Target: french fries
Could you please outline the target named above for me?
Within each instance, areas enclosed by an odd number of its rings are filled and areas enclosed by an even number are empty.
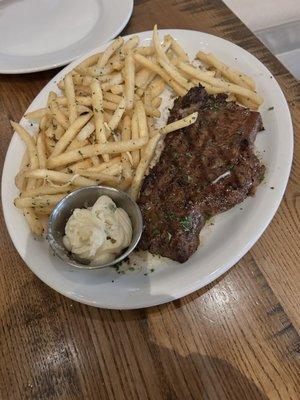
[[[11,120],[11,124],[14,129],[15,130],[26,145],[28,152],[30,165],[31,169],[35,169],[39,167],[39,163],[36,146],[35,142],[32,136],[20,125],[12,121]]]
[[[25,218],[32,233],[37,236],[41,236],[43,232],[43,228],[42,224],[40,220],[32,208],[28,207],[28,208],[23,207],[23,214]]]
[[[121,162],[123,166],[124,174],[125,179],[130,178],[132,173],[131,169],[131,165],[133,162],[131,154],[129,152],[125,152],[121,154]],[[129,116],[125,116],[123,121],[122,130],[122,141],[125,141],[130,140],[131,136],[131,120]]]
[[[189,62],[189,59],[187,54],[177,41],[172,37],[171,38],[171,47],[174,51],[178,57],[180,59],[185,62]]]
[[[125,65],[124,69],[125,81],[125,92],[124,92],[126,104],[126,108],[128,109],[132,109],[133,107],[134,91],[134,87],[135,69],[134,60],[130,49],[128,53],[125,58]]]
[[[91,157],[91,159],[87,159],[80,161],[77,162],[73,164],[68,165],[68,167],[64,168],[66,169],[61,171],[63,172],[73,173],[77,172],[78,169],[90,168],[94,165],[95,165],[92,159]],[[99,162],[98,156],[97,159]]]
[[[116,157],[112,159],[109,162],[105,163],[105,162],[100,164],[97,166],[91,167],[87,169],[90,171],[99,171],[97,172],[105,171],[111,168],[115,165],[120,165],[121,161],[121,157]],[[106,171],[105,173],[107,173]]]
[[[160,67],[155,63],[151,61],[145,57],[139,54],[135,54],[134,59],[139,63],[161,77],[163,79],[164,79],[167,84],[172,87],[173,90],[180,96],[182,96],[186,94],[186,90],[182,87],[173,79],[168,74],[164,69]]]
[[[39,168],[46,168],[47,160],[46,148],[45,139],[43,134],[39,134],[41,135],[38,135],[37,140],[36,147],[37,145],[37,152],[38,158]]]
[[[155,75],[156,74],[146,67],[142,68],[137,72],[135,79],[135,84],[138,88],[143,89],[145,89],[151,80],[154,78]]]
[[[51,157],[56,156],[62,153],[76,136],[86,123],[91,119],[92,115],[93,114],[89,113],[86,115],[82,115],[78,117],[66,131],[56,144],[51,154]]]
[[[136,112],[134,112],[131,122],[131,130],[132,140],[134,140],[138,139],[139,135],[138,117],[137,116]],[[139,149],[134,149],[131,153],[133,167],[135,168],[138,166],[140,158],[140,153]]]
[[[153,42],[155,52],[159,61],[160,60],[168,61],[168,57],[167,57],[163,48],[161,44],[158,35],[157,26],[155,23],[153,30],[152,40]]]
[[[110,88],[111,92],[114,94],[122,94],[124,90],[124,86],[119,84],[114,84],[116,85],[112,85]]]
[[[157,77],[150,83],[149,87],[149,91],[152,97],[153,98],[154,98],[160,95],[164,90],[166,86],[164,80],[159,77]]]
[[[14,203],[17,208],[25,209],[29,208],[42,207],[49,206],[53,206],[59,202],[64,196],[64,194],[56,194],[52,195],[44,195],[32,197],[20,197],[16,199],[15,199]]]
[[[129,53],[129,52],[137,47],[139,43],[139,37],[136,35],[128,39],[127,42],[123,44],[121,51],[123,56],[127,56],[125,55]]]
[[[143,104],[142,101],[138,101],[136,104],[136,113],[138,122],[139,136],[142,138],[147,138],[148,140],[148,129],[146,115],[145,109]]]
[[[29,113],[25,114],[25,118],[29,120],[36,121],[40,121],[49,111],[47,107],[43,108],[41,108]]]
[[[96,182],[85,178],[78,175],[78,171],[76,174],[70,174],[51,170],[43,169],[35,169],[37,170],[32,170],[24,172],[24,176],[28,178],[43,179],[47,182],[51,182],[53,181],[59,183],[64,183],[70,185],[78,186],[80,187],[92,185],[96,184]]]
[[[120,37],[114,40],[103,52],[91,55],[79,64],[58,83],[58,93],[50,92],[45,106],[24,115],[28,120],[37,122],[40,126],[37,135],[32,135],[18,123],[11,122],[12,126],[26,145],[26,151],[18,173],[15,178],[15,183],[20,191],[20,197],[14,200],[16,207],[21,209],[33,234],[40,236],[54,206],[68,193],[77,188],[102,183],[128,191],[134,199],[137,199],[145,175],[153,158],[157,144],[165,135],[193,124],[199,116],[197,112],[157,129],[155,120],[161,116],[165,88],[169,88],[177,96],[184,96],[191,87],[202,84],[209,94],[227,93],[232,101],[236,100],[247,107],[257,109],[263,100],[256,92],[254,80],[242,72],[233,69],[221,61],[213,54],[199,51],[196,57],[204,66],[199,68],[192,64],[187,54],[178,41],[170,35],[166,35],[161,43],[156,25],[153,30],[152,43],[146,46],[140,44],[138,35],[133,36],[126,41]]]
[[[65,90],[67,100],[69,111],[69,121],[71,125],[77,118],[77,113],[76,102],[74,85],[72,75],[70,73],[66,75],[64,80]]]
[[[91,85],[92,95],[92,103],[94,116],[95,130],[95,134],[97,143],[106,143],[106,132],[104,123],[103,102],[103,97],[100,82],[94,80]],[[108,154],[103,154],[104,161],[109,161],[109,157]]]
[[[77,172],[82,175],[84,176],[88,176],[89,175],[84,175],[84,173],[98,173],[102,171],[104,174],[111,175],[120,175],[122,172],[122,163],[118,162],[110,166],[108,166],[100,171],[98,168],[102,165],[100,164],[97,166],[84,170],[78,169]],[[107,163],[103,163],[105,164],[109,164],[109,162]],[[94,175],[90,175],[91,177]]]
[[[206,53],[199,51],[196,56],[200,60],[208,65],[213,67],[223,75],[227,79],[231,82],[243,87],[247,88],[251,90],[255,90],[255,84],[251,78],[245,79],[245,75],[239,72],[240,71],[235,71],[225,64],[219,60],[216,56],[211,53],[206,54]]]
[[[29,169],[30,165],[29,154],[27,149],[26,149],[21,162],[20,169],[18,173],[15,177],[15,185],[19,190],[21,193],[26,187],[26,179],[22,173],[28,169]]]
[[[130,191],[131,196],[136,200],[138,196],[141,185],[143,178],[152,158],[157,144],[160,139],[160,136],[161,135],[157,134],[151,138],[145,148],[139,163],[136,169],[132,184]]]
[[[182,119],[169,124],[159,130],[160,133],[162,134],[166,134],[172,132],[176,130],[181,129],[188,126],[193,124],[197,119],[198,115],[198,112],[195,112]]]
[[[214,86],[222,88],[226,92],[233,93],[241,96],[251,100],[257,105],[257,107],[263,103],[263,99],[259,95],[254,92],[250,90],[232,83],[224,81],[220,79],[212,77],[208,75],[204,72],[190,65],[183,63],[179,63],[178,67],[190,75],[190,76],[208,83]]]
[[[116,51],[116,50],[122,46],[124,41],[123,38],[119,37],[111,43],[104,52],[99,59],[97,65],[99,67],[104,67],[107,63],[109,59]]]
[[[109,184],[114,187],[118,185],[119,184],[121,180],[120,176],[114,176],[110,174],[108,174],[96,171],[79,171],[82,175],[88,177],[92,178],[97,182],[94,184],[104,183]]]
[[[79,72],[79,73],[86,68],[97,63],[101,55],[102,54],[93,54],[87,58],[78,65],[75,67],[75,71]]]
[[[108,124],[108,126],[110,133],[114,133],[113,131],[116,129],[125,111],[125,100],[126,99],[122,98]]]
[[[68,193],[75,189],[76,189],[76,187],[71,185],[57,185],[53,186],[49,185],[45,185],[35,189],[27,190],[23,191],[22,193],[22,197],[34,197],[42,195],[53,194]]]
[[[73,150],[48,159],[48,168],[53,168],[53,169],[73,163],[77,161],[97,155],[108,154],[119,154],[123,152],[135,150],[140,149],[147,143],[147,137],[143,138],[139,138],[135,140],[124,141],[120,142],[108,142],[104,144],[100,144],[90,145],[83,147],[79,149]]]
[[[50,110],[57,122],[65,129],[67,129],[69,125],[69,123],[68,119],[59,108],[58,104],[54,99],[50,104]],[[43,129],[42,125],[41,128]]]
[[[77,136],[77,140],[82,141],[82,142],[90,137],[95,130],[95,124],[93,120],[90,120],[80,131]]]

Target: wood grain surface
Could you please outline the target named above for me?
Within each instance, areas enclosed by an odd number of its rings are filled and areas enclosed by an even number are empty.
[[[134,13],[123,34],[149,30],[155,22],[162,28],[181,28],[198,30],[214,34],[234,42],[258,57],[275,75],[289,102],[295,131],[295,156],[291,175],[285,196],[274,219],[260,240],[242,260],[224,276],[207,287],[189,296],[165,305],[137,311],[114,311],[97,309],[74,302],[53,291],[36,278],[24,264],[11,243],[1,213],[0,236],[0,261],[1,265],[0,284],[0,400],[35,399],[39,400],[58,399],[137,399],[170,400],[197,399],[218,400],[247,399],[300,400],[300,302],[299,233],[300,191],[299,187],[300,85],[287,71],[220,0],[140,0],[135,2]],[[19,120],[28,106],[41,89],[58,71],[54,70],[35,74],[0,76],[1,167],[11,138],[10,119]]]

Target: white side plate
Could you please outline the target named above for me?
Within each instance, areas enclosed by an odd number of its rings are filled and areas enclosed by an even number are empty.
[[[0,72],[9,74],[34,72],[53,68],[65,65],[99,45],[108,41],[120,33],[127,23],[131,15],[133,7],[133,0],[38,0],[0,0]]]
[[[49,286],[68,297],[80,302],[103,308],[128,309],[157,305],[186,295],[206,285],[221,275],[231,267],[253,246],[270,222],[278,207],[286,187],[291,165],[293,150],[293,130],[288,105],[276,80],[260,61],[243,49],[221,38],[195,31],[175,30],[162,30],[160,35],[171,34],[179,41],[192,57],[200,50],[214,53],[228,64],[252,76],[257,84],[257,91],[266,99],[261,109],[265,131],[257,135],[256,147],[262,158],[267,170],[264,182],[259,186],[255,197],[249,198],[241,204],[215,218],[213,226],[206,226],[201,235],[201,245],[195,254],[183,265],[162,258],[153,272],[147,273],[134,271],[121,276],[113,269],[90,271],[74,270],[61,262],[50,253],[46,241],[36,241],[31,235],[21,212],[14,207],[13,200],[19,194],[14,185],[14,178],[18,170],[24,150],[24,145],[15,133],[8,149],[3,172],[2,187],[2,198],[4,214],[9,233],[16,248],[23,260],[36,275]],[[56,84],[63,76],[85,57],[106,47],[102,46],[62,70],[40,93],[32,103],[28,111],[45,106],[48,93],[51,89],[57,91]],[[150,42],[151,32],[139,33],[142,42]],[[30,125],[22,118],[22,124],[31,129]],[[149,267],[153,267],[149,257]]]

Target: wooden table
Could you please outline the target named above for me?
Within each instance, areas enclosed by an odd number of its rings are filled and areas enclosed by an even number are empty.
[[[136,311],[113,311],[97,309],[76,303],[58,294],[39,281],[22,262],[9,239],[2,216],[0,228],[1,242],[0,310],[1,320],[0,345],[0,396],[1,400],[42,399],[179,399],[231,399],[300,399],[299,337],[300,323],[299,215],[300,211],[299,182],[300,170],[299,159],[295,159],[286,194],[277,214],[261,239],[241,261],[225,275],[204,289],[182,299],[162,306]],[[287,71],[221,1],[213,0],[140,0],[135,3],[133,15],[123,34],[151,29],[155,22],[162,28],[187,28],[211,33],[232,41],[254,54],[273,72],[286,95],[293,117],[296,143],[295,154],[299,154],[300,118],[300,85]],[[58,71],[51,71],[26,75],[0,76],[1,166],[11,137],[9,119],[19,120],[29,104],[41,89]]]

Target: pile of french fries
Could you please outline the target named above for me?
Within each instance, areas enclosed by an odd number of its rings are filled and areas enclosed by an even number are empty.
[[[157,130],[155,122],[160,116],[161,95],[167,86],[179,96],[185,95],[190,88],[199,84],[203,85],[208,93],[229,93],[233,99],[250,108],[257,109],[263,100],[256,92],[253,80],[245,74],[231,69],[212,54],[198,53],[197,57],[202,63],[201,67],[193,65],[185,52],[173,37],[167,34],[161,44],[156,25],[153,31],[152,43],[148,46],[140,46],[139,36],[133,36],[125,42],[120,36],[101,53],[93,54],[78,65],[57,84],[61,94],[50,91],[46,107],[29,113],[24,117],[39,124],[39,129],[37,135],[31,135],[19,124],[11,122],[12,127],[26,144],[26,151],[18,174],[14,180],[21,194],[15,201],[15,206],[22,210],[32,232],[36,235],[41,235],[45,229],[49,215],[57,202],[68,193],[80,187],[102,184],[128,191],[134,199],[138,197],[142,181],[152,159],[158,142],[163,135],[193,124],[199,115],[195,113]]]

